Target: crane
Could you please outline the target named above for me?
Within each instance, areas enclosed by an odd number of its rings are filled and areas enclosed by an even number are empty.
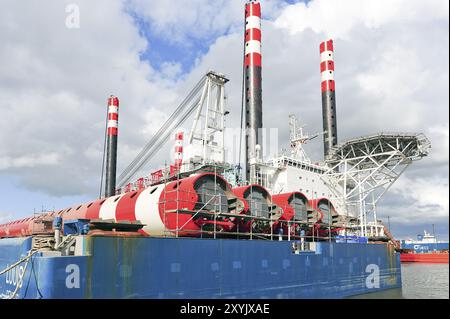
[[[211,147],[207,141],[213,140],[213,135],[218,133],[223,135],[223,116],[225,116],[224,103],[225,97],[224,90],[224,86],[229,80],[222,74],[212,71],[208,71],[194,87],[166,121],[139,153],[131,163],[123,170],[118,179],[118,188],[121,188],[133,180],[158,152],[180,126],[195,112],[194,123],[189,135],[188,142],[192,146],[199,138],[202,150],[205,157],[205,161]],[[201,119],[205,120],[205,125],[198,124]],[[199,130],[202,130],[201,135],[197,134]],[[212,94],[215,89],[218,94]],[[224,144],[221,144],[222,149]]]

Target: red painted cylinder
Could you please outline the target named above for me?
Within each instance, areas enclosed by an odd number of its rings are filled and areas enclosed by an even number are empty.
[[[307,212],[311,210],[311,206],[307,197],[303,193],[299,192],[290,192],[286,193],[274,195],[272,197],[273,202],[282,208],[283,214],[278,221],[274,225],[274,232],[279,233],[280,227],[283,231],[283,234],[288,234],[290,231],[290,235],[293,236],[300,235],[301,228],[308,229],[308,221],[310,217]],[[287,223],[288,220],[291,223]]]
[[[9,237],[21,237],[30,236],[36,234],[49,234],[53,232],[53,228],[52,224],[55,213],[51,212],[48,212],[37,215],[39,216],[30,217],[0,225],[0,238]]]
[[[333,225],[333,218],[337,216],[338,215],[333,205],[329,199],[325,198],[317,198],[319,199],[314,199],[310,200],[310,204],[313,210],[317,211],[319,214],[318,218],[317,223],[321,223],[325,225]]]
[[[244,208],[241,213],[243,215],[248,215],[251,217],[241,218],[237,218],[232,221],[236,224],[232,231],[247,233],[249,232],[260,233],[271,233],[271,225],[279,219],[282,214],[282,209],[272,202],[272,197],[268,191],[263,187],[256,184],[234,188],[233,191],[236,196],[244,202]],[[259,218],[265,218],[263,219],[257,219]],[[266,220],[271,219],[272,221]]]
[[[194,174],[184,179],[177,180],[122,194],[117,195],[64,209],[49,215],[51,220],[54,216],[61,216],[64,220],[77,219],[112,219],[116,221],[139,221],[144,224],[143,231],[146,235],[157,236],[199,236],[201,231],[229,231],[234,225],[228,217],[217,214],[241,211],[243,204],[236,205],[237,198],[228,183],[221,176],[211,173]],[[0,225],[0,237],[15,237],[31,235],[31,225],[34,220],[26,219]],[[229,201],[234,202],[234,208],[230,208]]]

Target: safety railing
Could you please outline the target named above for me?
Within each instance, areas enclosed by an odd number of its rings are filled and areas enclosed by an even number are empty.
[[[170,229],[166,227],[164,233],[169,237],[177,237],[182,233],[185,235],[197,235],[201,237],[210,236],[214,238],[219,237],[255,238],[268,240],[292,240],[302,238],[313,241],[333,240],[333,237],[320,235],[319,232],[326,232],[331,233],[332,229],[328,223],[301,221],[296,220],[286,221],[273,218],[260,216],[259,212],[243,214],[234,212],[225,211],[222,209],[224,206],[222,201],[223,195],[216,192],[196,192],[177,188],[171,190],[165,191],[158,204],[163,208],[164,214],[163,220],[165,225],[168,219],[166,215],[170,213],[175,214],[177,219],[176,226]],[[235,231],[223,231],[219,230],[215,227],[214,230],[203,230],[201,226],[199,230],[191,230],[184,228],[191,222],[200,216],[204,217],[215,222],[213,226],[216,226],[218,221],[228,220],[235,223]],[[239,223],[235,222],[239,219],[253,220],[251,222],[267,222],[267,232],[254,232],[252,227],[247,231],[239,231]],[[274,226],[275,223],[282,223],[289,230],[287,234],[275,233]],[[209,199],[205,202],[197,202],[186,200],[192,196],[188,195],[202,195]],[[183,215],[190,214],[189,219],[181,222],[179,217],[182,213]],[[301,236],[300,231],[295,232],[295,226],[309,234]],[[200,208],[190,210],[184,208],[187,206],[195,206],[201,205]],[[172,209],[166,209],[169,203]],[[344,225],[339,228],[345,228]],[[208,210],[204,209],[209,206]]]
[[[221,237],[254,238],[276,240],[288,240],[300,238],[299,232],[277,233],[273,226],[278,220],[261,216],[260,212],[251,210],[246,214],[241,214],[229,211],[228,206],[223,204],[223,195],[218,193],[219,185],[212,192],[200,192],[177,188],[170,190],[164,190],[158,204],[163,209],[163,222],[165,226],[164,236],[171,237],[179,237],[180,233],[184,235],[194,235],[202,237],[209,236],[214,238]],[[188,172],[183,168],[171,174],[169,165],[159,171],[156,181],[152,176],[138,179],[135,183],[129,185],[122,191],[132,191],[158,184],[168,185],[173,182],[177,183],[190,174],[197,172],[203,172],[222,173],[226,167],[212,163],[202,167],[197,170]],[[302,237],[312,241],[334,240],[332,236],[323,236],[324,233],[331,234],[337,227],[341,229],[353,229],[344,225],[333,225],[331,213],[328,217],[328,223],[299,221],[281,221],[288,228],[298,226],[310,235]],[[223,231],[222,227],[217,227],[219,221],[228,221],[233,222],[241,219],[267,223],[268,227],[265,232],[256,232],[251,226],[249,230],[243,231],[240,227],[236,222],[233,231]],[[185,227],[190,223],[195,222],[197,218],[205,218],[213,222],[214,229],[204,230],[201,222],[198,230],[190,230]],[[168,214],[176,214],[176,226],[167,227]],[[200,195],[208,200],[205,202],[194,202],[189,200],[190,195]],[[239,186],[249,185],[248,181],[240,181]],[[180,218],[181,214],[190,215],[188,219]],[[187,206],[196,208],[188,210]],[[327,210],[331,212],[331,207]]]

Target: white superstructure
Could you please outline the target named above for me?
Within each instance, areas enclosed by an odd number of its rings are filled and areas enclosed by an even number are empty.
[[[304,135],[302,130],[297,134],[292,134],[293,123],[298,123],[291,118],[291,154],[280,156],[253,164],[252,175],[249,179],[251,183],[258,183],[265,187],[273,194],[300,191],[311,200],[325,197],[329,199],[338,213],[346,222],[346,227],[353,230],[356,235],[365,236],[381,237],[385,235],[384,226],[377,218],[376,206],[379,201],[386,192],[412,162],[428,155],[430,143],[423,134],[400,133],[382,133],[356,138],[340,144],[333,148],[327,161],[313,164],[301,146],[314,137],[310,138]]]

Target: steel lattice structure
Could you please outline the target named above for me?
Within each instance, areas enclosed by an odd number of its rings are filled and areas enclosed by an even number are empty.
[[[330,188],[334,191],[337,200],[341,200],[347,210],[347,214],[359,216],[360,224],[360,231],[362,236],[367,236],[367,225],[372,223],[368,221],[368,216],[372,214],[374,222],[377,226],[376,205],[381,198],[412,162],[427,156],[431,148],[431,143],[423,134],[407,133],[381,133],[373,135],[356,138],[337,145],[331,149],[330,155],[326,163],[329,168],[322,176],[327,182],[332,184]],[[377,233],[379,228],[375,227]]]
[[[223,151],[220,153],[223,148],[223,126],[225,109],[225,84],[229,81],[224,75],[211,70],[205,74],[176,109],[135,158],[124,170],[120,175],[118,179],[118,188],[123,188],[128,182],[133,182],[136,178],[147,174],[148,170],[147,166],[150,161],[161,149],[179,127],[194,115],[194,123],[188,137],[188,141],[187,151],[190,145],[199,144],[201,149],[201,156],[207,158],[210,153],[218,152],[221,157]],[[212,141],[219,141],[219,146],[213,148]]]

